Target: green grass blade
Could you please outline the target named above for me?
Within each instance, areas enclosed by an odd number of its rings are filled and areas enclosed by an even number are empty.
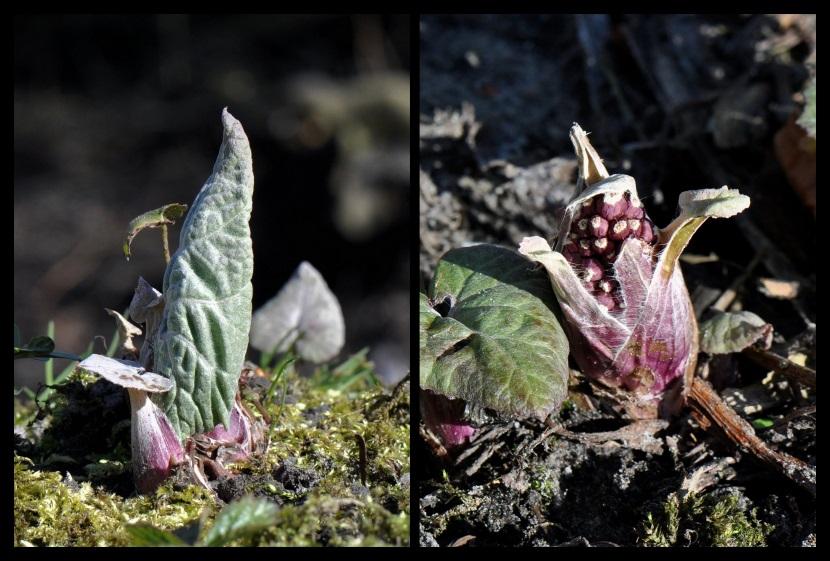
[[[297,358],[289,351],[278,361],[274,368],[273,372],[272,382],[266,394],[266,403],[271,403],[273,399],[278,383],[288,365],[294,362]]]

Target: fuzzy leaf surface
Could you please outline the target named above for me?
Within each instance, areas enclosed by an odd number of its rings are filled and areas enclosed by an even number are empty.
[[[163,397],[163,409],[181,439],[195,433],[211,430],[219,423],[228,424],[248,343],[252,306],[253,253],[249,227],[254,183],[250,145],[241,124],[225,110],[222,116],[224,131],[222,144],[213,171],[195,200],[183,224],[178,248],[167,267],[163,280],[164,314],[156,336],[154,370],[172,379],[176,386]]]

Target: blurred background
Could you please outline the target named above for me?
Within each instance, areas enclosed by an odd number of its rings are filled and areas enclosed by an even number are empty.
[[[14,18],[14,318],[24,342],[46,331],[48,321],[54,320],[56,349],[81,354],[95,336],[111,337],[115,325],[103,308],[122,310],[128,306],[139,274],[160,290],[164,269],[159,230],[145,230],[133,241],[131,261],[126,262],[120,250],[127,225],[134,216],[171,202],[191,203],[211,171],[221,140],[221,109],[226,106],[241,121],[250,140],[254,159],[255,191],[251,224],[255,255],[254,310],[275,295],[301,261],[310,261],[322,274],[342,305],[346,327],[345,356],[367,346],[383,381],[391,384],[409,371],[410,273],[409,16],[204,16],[166,15],[162,16],[27,16]],[[43,379],[43,363],[30,360],[15,361],[14,384],[34,386]],[[171,228],[171,251],[176,249],[179,227]]]

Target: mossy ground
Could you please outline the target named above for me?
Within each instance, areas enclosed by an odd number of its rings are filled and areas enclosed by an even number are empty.
[[[721,497],[711,494],[703,496],[692,496],[681,499],[675,494],[671,494],[663,505],[662,510],[655,514],[649,513],[644,528],[643,546],[665,547],[679,545],[741,547],[754,547],[766,545],[766,537],[773,529],[772,525],[758,520],[756,510],[747,511],[740,504],[740,497],[735,494],[727,494]]]
[[[123,491],[123,481],[130,478],[128,458],[100,458],[100,453],[87,454],[82,461],[60,455],[60,442],[47,434],[34,442],[18,440],[15,455],[15,545],[48,546],[130,545],[129,524],[145,523],[186,536],[188,527],[209,528],[224,503],[248,494],[262,497],[280,505],[274,526],[236,542],[241,545],[409,545],[409,392],[405,389],[392,394],[366,379],[345,389],[332,389],[331,383],[321,383],[321,377],[304,378],[288,376],[284,399],[282,387],[265,410],[271,417],[268,446],[264,453],[235,466],[236,478],[219,485],[219,494],[194,485],[182,484],[174,477],[149,497]],[[71,401],[58,401],[48,417],[65,419]],[[74,381],[83,387],[75,391],[88,394],[98,385]],[[360,439],[365,443],[365,468],[361,468]],[[76,465],[98,457],[82,469]],[[18,405],[21,420],[26,411]],[[48,425],[49,418],[37,421]]]

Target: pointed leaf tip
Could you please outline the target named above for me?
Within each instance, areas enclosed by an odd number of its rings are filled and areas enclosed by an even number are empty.
[[[241,124],[228,113],[223,111],[224,135],[212,172],[197,196],[182,225],[178,248],[168,264],[163,280],[164,310],[155,340],[153,368],[174,380],[176,387],[163,398],[164,411],[181,439],[228,422],[247,348],[251,316],[253,253],[249,225],[253,199],[254,179],[250,147]]]

